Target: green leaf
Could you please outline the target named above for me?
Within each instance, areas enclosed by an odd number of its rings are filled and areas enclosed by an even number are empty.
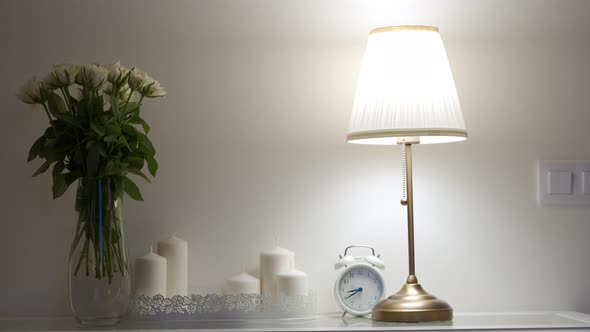
[[[45,135],[43,135],[37,139],[32,146],[29,151],[27,162],[31,161],[37,157],[44,146],[46,138]]]
[[[64,194],[68,187],[66,183],[65,176],[66,175],[60,174],[53,176],[53,184],[52,188],[53,198],[55,199],[63,195]]]
[[[52,163],[59,160],[63,160],[65,156],[65,151],[62,149],[66,148],[62,143],[60,146],[58,139],[46,139],[44,146],[38,153],[39,157],[46,159],[50,163]]]
[[[45,161],[33,174],[32,176],[34,177],[47,171],[51,164],[51,162],[49,161]]]
[[[139,117],[134,117],[130,119],[129,123],[138,124],[140,124],[143,128],[145,134],[148,134],[151,128],[150,127],[147,123],[146,121]]]
[[[150,155],[154,156],[156,151],[152,143],[146,135],[142,134],[141,133],[139,137],[140,143],[140,148],[142,148],[142,150]]]
[[[148,169],[150,174],[155,177],[157,171],[159,166],[155,158],[152,157],[154,156],[151,156],[146,159],[147,161]]]
[[[63,195],[74,181],[80,177],[80,172],[71,172],[64,174],[54,175],[53,180],[53,185],[52,190],[54,199],[58,198]]]
[[[126,193],[133,199],[139,201],[143,201],[143,198],[141,194],[139,189],[135,183],[128,178],[123,176],[122,180],[123,184],[123,188],[125,192]]]
[[[143,168],[144,164],[144,159],[139,157],[131,156],[129,156],[125,158],[124,157],[123,162],[128,164],[129,165],[133,168],[140,170]]]
[[[151,183],[150,179],[142,172],[136,169],[127,169],[127,171],[133,174],[141,177],[149,183]]]
[[[117,174],[121,174],[121,170],[116,166],[114,161],[110,160],[108,160],[104,168],[100,170],[99,175],[99,177],[104,177],[113,175]]]
[[[105,136],[103,140],[106,143],[110,143],[117,142],[118,140],[116,136],[111,135],[109,136]]]
[[[126,106],[124,115],[125,115],[136,112],[138,110],[140,105],[134,102],[131,102]]]
[[[108,135],[117,137],[117,136],[121,135],[121,129],[119,126],[115,125],[110,125],[112,126],[107,127],[107,133]],[[113,117],[112,115],[111,117]]]
[[[134,137],[138,137],[138,138],[142,135],[133,125],[127,124],[128,125],[123,126],[122,130],[129,135]]]
[[[105,134],[105,130],[96,123],[95,122],[91,122],[90,124],[90,128],[97,134],[101,137],[103,137]]]
[[[130,151],[131,151],[130,145],[129,144],[127,140],[124,136],[120,136],[118,142],[119,140],[119,143],[125,147]]]
[[[47,97],[48,105],[49,110],[51,114],[57,117],[61,114],[65,113],[68,111],[64,100],[58,95],[54,92],[50,92]]]
[[[79,171],[72,171],[74,172],[67,173],[65,174],[66,180],[66,184],[67,182],[68,186],[81,177],[81,172]]]
[[[44,134],[46,138],[55,138],[56,136],[56,130],[52,125],[45,130]]]
[[[65,168],[65,164],[64,164],[63,160],[60,160],[55,163],[53,168],[52,173],[54,177],[57,175],[61,174]]]
[[[81,129],[83,128],[81,124],[79,122],[77,118],[68,113],[57,113],[59,114],[54,114],[54,115],[57,119],[62,121],[70,125]]]

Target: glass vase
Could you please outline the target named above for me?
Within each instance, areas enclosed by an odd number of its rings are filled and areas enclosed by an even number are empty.
[[[72,310],[77,320],[84,325],[114,325],[127,315],[130,299],[130,276],[123,213],[123,192],[121,183],[114,178],[97,179],[93,178],[83,178],[79,180],[76,198],[77,226],[70,252],[69,265],[69,280],[70,302]]]

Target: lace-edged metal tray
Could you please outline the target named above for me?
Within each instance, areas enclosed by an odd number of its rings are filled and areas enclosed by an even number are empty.
[[[138,320],[147,321],[209,321],[262,320],[309,320],[315,318],[316,310],[316,295],[311,291],[308,295],[290,296],[279,296],[275,297],[256,294],[225,295],[216,293],[200,294],[195,294],[188,296],[175,296],[171,298],[166,298],[161,295],[151,296],[140,296],[135,298],[132,303],[131,310],[132,317]]]

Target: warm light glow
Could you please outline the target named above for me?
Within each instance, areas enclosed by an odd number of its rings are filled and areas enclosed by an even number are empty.
[[[441,37],[436,28],[416,26],[406,26],[375,29],[370,33],[360,72],[347,140],[351,143],[370,144],[397,144],[397,137],[420,137],[420,144],[460,141],[466,138],[467,134],[453,78]]]

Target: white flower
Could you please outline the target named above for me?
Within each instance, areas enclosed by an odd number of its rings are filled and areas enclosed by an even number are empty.
[[[132,90],[137,91],[148,85],[153,83],[154,81],[147,73],[137,68],[133,68],[130,73],[128,83],[129,85]]]
[[[126,83],[118,88],[118,92],[117,96],[119,99],[126,100],[128,99],[132,91]],[[104,85],[104,93],[110,96],[113,94],[113,89],[114,87],[112,83],[108,82]]]
[[[144,96],[150,98],[162,97],[166,95],[167,93],[164,89],[160,84],[159,82],[154,80],[152,83],[146,86],[140,90],[140,93]]]
[[[34,77],[33,77],[25,83],[21,88],[16,95],[18,99],[28,104],[39,104],[45,102],[45,88],[42,82],[38,80]]]
[[[103,86],[103,90],[106,95],[112,95],[113,91],[113,84],[108,82]]]
[[[120,88],[119,93],[119,98],[123,100],[125,100],[129,99],[132,93],[132,91],[126,83],[125,85]]]
[[[122,83],[125,79],[127,75],[130,71],[129,69],[121,65],[120,62],[116,62],[116,63],[104,66],[109,71],[107,79],[110,82],[117,85]]]
[[[76,83],[86,88],[93,89],[99,88],[103,85],[107,78],[109,71],[105,68],[101,66],[94,64],[87,65],[83,65],[80,70],[75,79]]]
[[[70,64],[62,64],[60,65],[54,65],[53,71],[47,74],[43,81],[46,86],[51,89],[55,89],[64,87],[68,87],[74,83],[75,78],[79,71],[79,66]]]
[[[128,83],[130,87],[133,91],[137,91],[145,97],[152,98],[166,96],[166,92],[159,82],[155,80],[151,77],[145,72],[139,69],[133,68],[130,73]]]

